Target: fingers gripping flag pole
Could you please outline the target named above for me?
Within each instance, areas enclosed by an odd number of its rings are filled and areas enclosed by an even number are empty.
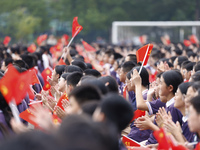
[[[146,59],[147,55],[149,51],[149,47],[150,45],[149,43],[146,51],[145,56],[143,60],[142,64],[140,68],[139,73],[140,74],[142,70],[142,68]]]

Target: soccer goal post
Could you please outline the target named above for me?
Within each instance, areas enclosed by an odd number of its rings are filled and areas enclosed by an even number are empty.
[[[147,35],[148,39],[148,41],[159,42],[160,42],[160,37],[166,34],[170,36],[171,41],[176,42],[183,42],[184,39],[188,39],[188,36],[192,34],[196,35],[199,39],[200,35],[200,21],[116,21],[112,23],[112,33],[111,37],[113,45],[114,44],[125,44],[130,43],[135,44],[139,44],[138,38],[142,35]]]

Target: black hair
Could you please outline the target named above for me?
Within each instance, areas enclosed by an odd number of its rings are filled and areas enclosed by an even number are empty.
[[[94,76],[98,78],[99,77],[101,77],[101,73],[95,69],[87,69],[85,70],[84,71],[85,76],[86,75],[90,75]]]
[[[67,78],[71,73],[64,73],[60,76],[66,80]]]
[[[200,70],[200,62],[198,62],[194,67],[194,71],[196,72]]]
[[[55,68],[56,75],[57,74],[59,74],[59,78],[62,74],[63,73],[64,73],[66,65],[57,65]]]
[[[99,80],[104,83],[104,86],[107,82],[109,84],[107,85],[106,86],[108,90],[108,92],[114,92],[119,93],[118,86],[118,85],[115,79],[111,76],[103,76],[105,77],[101,77],[97,80]]]
[[[24,62],[28,65],[28,68],[27,69],[33,68],[35,64],[34,65],[33,57],[25,54],[24,54],[20,56]]]
[[[94,76],[89,75],[85,75],[81,77],[83,78],[80,79],[81,82],[85,80],[87,80],[90,79],[88,80],[92,79],[96,79],[96,77]]]
[[[19,66],[21,68],[28,68],[27,64],[22,60],[16,60],[12,63],[15,65]]]
[[[100,106],[101,110],[105,115],[106,119],[107,119],[113,122],[117,127],[119,131],[119,132],[126,128],[127,126],[130,122],[133,117],[133,110],[130,104],[121,96],[115,93],[109,93],[111,94],[107,94],[103,99]]]
[[[90,101],[83,104],[81,108],[83,112],[91,116],[92,116],[94,112],[99,105],[99,101],[97,101],[93,100],[95,101]]]
[[[173,51],[177,54],[175,55],[180,55],[178,56],[182,55],[182,51],[180,49],[176,49]]]
[[[188,51],[190,52],[187,52],[188,59],[189,58],[192,56],[192,57],[196,57],[198,55],[192,51]]]
[[[110,124],[107,124],[103,122],[93,122],[92,118],[85,114],[80,114],[82,115],[70,115],[63,119],[62,123],[57,133],[57,137],[56,138],[60,143],[60,145],[64,148],[62,149],[79,150],[117,150],[119,149],[118,140],[118,135],[116,128]]]
[[[200,95],[197,96],[192,98],[190,102],[190,103],[199,115],[200,113]]]
[[[84,71],[86,68],[87,70],[87,67],[85,63],[81,61],[77,60],[74,60],[74,62],[73,60],[71,64],[79,67]]]
[[[117,53],[113,53],[112,55],[114,56],[114,60],[121,59],[123,56],[121,54]]]
[[[73,57],[78,54],[78,51],[74,49],[71,49],[70,52],[71,57]]]
[[[105,54],[109,56],[109,57],[114,53],[114,49],[107,49],[105,52]]]
[[[162,71],[160,74],[159,72],[156,76],[157,78],[161,78],[161,77],[163,73]]]
[[[162,75],[162,76],[164,80],[166,85],[168,86],[172,85],[173,87],[173,94],[175,94],[175,92],[176,92],[179,85],[180,84],[183,82],[183,78],[180,72],[176,70],[171,70],[164,72]]]
[[[200,88],[200,81],[196,82],[193,82],[191,86],[192,87],[194,91],[198,91]]]
[[[87,69],[92,69],[92,65],[90,63],[86,63]]]
[[[170,59],[172,63],[174,62],[177,57],[178,56],[172,56]]]
[[[196,72],[191,76],[191,78],[193,82],[200,81],[200,70]]]
[[[65,72],[69,73],[76,72],[74,71],[78,72],[83,73],[83,71],[80,67],[73,65],[68,65],[70,66],[66,66],[65,71]]]
[[[4,60],[5,64],[5,66],[9,66],[8,65],[13,63],[13,59],[8,57],[9,58],[5,58]]]
[[[184,61],[181,65],[181,68],[185,69],[186,65],[192,62],[188,60]]]
[[[69,95],[69,97],[72,97],[73,96],[76,100],[79,105],[81,105],[85,103],[86,102],[96,100],[100,101],[101,100],[101,96],[100,92],[98,88],[92,85],[80,85],[82,86],[78,86],[73,89]]]
[[[67,85],[72,85],[74,87],[77,85],[83,75],[82,73],[78,72],[74,72],[70,74],[69,74],[66,79],[67,83]]]
[[[195,65],[195,62],[191,62],[187,64],[186,63],[185,68],[188,72],[189,71],[193,70],[193,66]]]
[[[186,94],[188,89],[192,84],[191,82],[184,82],[186,83],[181,83],[178,87],[180,90],[182,94]]]
[[[124,62],[121,67],[122,67],[122,68],[124,72],[128,72],[137,65],[132,61],[126,61],[128,62]]]
[[[142,84],[143,86],[148,88],[149,86],[149,75],[147,70],[145,69],[147,68],[142,67],[142,69],[140,75],[140,76],[142,80]],[[132,75],[135,68],[139,73],[139,71],[141,67],[140,66],[136,66],[138,67],[135,67],[130,71],[126,74],[128,75],[126,75],[129,80],[131,79],[131,73]]]
[[[181,65],[184,61],[188,60],[188,58],[184,56],[179,56],[177,57],[178,61],[178,65],[181,66]]]
[[[89,85],[87,84],[92,85],[93,85],[97,87],[101,92],[104,96],[108,91],[108,90],[104,83],[101,81],[97,79],[86,79],[82,81],[81,80],[81,85]]]

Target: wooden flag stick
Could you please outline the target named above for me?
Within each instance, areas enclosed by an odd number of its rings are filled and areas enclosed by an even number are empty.
[[[17,121],[15,122],[21,122],[19,116],[19,112],[17,108],[16,101],[15,103],[14,97],[9,103],[9,105],[10,107],[15,120]]]
[[[150,44],[149,43],[146,51],[145,56],[142,63],[142,66],[140,67],[139,74],[141,73],[142,69],[143,66],[147,56]]]

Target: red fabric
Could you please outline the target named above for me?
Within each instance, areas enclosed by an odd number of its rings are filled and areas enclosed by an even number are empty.
[[[27,90],[28,96],[29,94],[29,99],[34,99],[35,98],[34,91],[33,92],[32,87],[29,87]]]
[[[140,147],[140,144],[132,139],[131,139],[128,137],[123,135],[122,138],[122,142],[127,146],[133,146]]]
[[[47,80],[47,76],[51,77],[52,73],[52,70],[49,68],[47,68],[44,70],[43,71],[41,74],[44,80],[45,83]]]
[[[57,105],[56,106],[60,107],[63,111],[64,109],[62,105],[62,102],[64,99],[68,101],[68,97],[66,93],[64,93],[59,99]]]
[[[36,45],[35,44],[31,44],[28,48],[28,50],[27,48],[28,52],[33,53],[36,51]]]
[[[153,44],[149,44],[142,47],[136,52],[137,62],[143,62],[144,60],[144,66],[147,64],[149,57],[153,48]],[[147,50],[147,48],[148,50],[148,51],[145,61],[144,58]],[[149,50],[148,47],[148,46],[149,45]]]
[[[40,84],[40,82],[35,72],[35,70],[30,70],[32,73],[32,85],[36,84]]]
[[[69,36],[66,34],[65,34],[61,37],[65,39],[65,41],[68,41],[69,40]]]
[[[200,143],[198,143],[195,148],[194,150],[200,150]]]
[[[47,39],[47,34],[42,34],[44,35],[40,35],[37,39],[37,44],[39,45],[43,44],[41,43]]]
[[[183,42],[186,47],[190,46],[192,44],[190,40],[184,40],[184,42]]]
[[[80,32],[82,32],[80,31],[84,28],[82,26],[78,24],[78,17],[74,17],[72,25],[72,37],[74,37]]]
[[[66,65],[66,63],[64,62],[62,58],[61,57],[57,65]]]
[[[83,40],[82,39],[82,43],[86,51],[92,52],[96,52],[96,49],[94,48],[86,42]]]
[[[197,43],[199,42],[197,37],[195,36],[197,35],[191,35],[190,38],[191,43],[195,44],[199,44]]]
[[[150,148],[146,147],[140,147],[130,146],[125,147],[128,149],[126,150],[152,150]]]
[[[137,109],[134,113],[134,116],[132,120],[133,121],[136,119],[145,115],[145,111]]]
[[[30,119],[30,117],[34,117],[34,115],[28,110],[30,109],[26,109],[26,110],[19,114],[19,117],[23,119],[33,125],[37,127],[38,127],[38,124],[34,122],[34,121]]]
[[[11,37],[7,36],[4,38],[3,44],[6,45],[8,45],[11,40]]]
[[[49,82],[45,81],[44,83],[43,90],[47,91],[48,90],[51,88],[51,84],[50,86]]]

